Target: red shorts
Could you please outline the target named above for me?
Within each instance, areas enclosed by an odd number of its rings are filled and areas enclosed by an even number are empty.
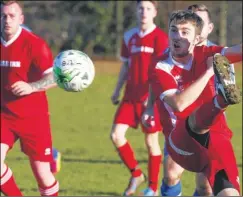
[[[220,132],[215,130],[210,130],[210,132],[208,148],[205,148],[192,137],[189,134],[186,128],[185,121],[182,121],[177,124],[175,129],[168,135],[166,135],[166,147],[172,159],[180,165],[187,170],[195,172],[203,172],[207,177],[212,188],[214,184],[215,176],[220,170],[224,170],[227,175],[229,180],[240,193],[240,186],[238,180],[238,171],[237,164],[231,142],[231,136],[229,136],[228,128],[226,126],[225,130]]]
[[[20,138],[21,150],[32,159],[35,160],[47,162],[52,162],[52,139],[49,119],[49,115],[45,115],[41,116],[28,118],[24,119],[19,119],[7,116],[3,113],[1,113],[1,136],[0,143],[7,144],[11,149],[15,142]]]
[[[138,128],[138,124],[142,122],[141,121],[142,115],[145,109],[144,103],[142,102],[137,102],[125,101],[123,100],[117,110],[114,121],[114,124],[126,124],[133,128]],[[141,124],[141,125],[143,132],[150,133],[154,133],[162,130],[162,127],[160,123],[159,113],[157,108],[155,104],[154,107],[154,118],[155,124],[153,127],[147,128],[142,125],[144,124]]]

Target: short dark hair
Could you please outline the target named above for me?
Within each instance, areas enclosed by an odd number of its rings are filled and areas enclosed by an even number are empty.
[[[190,5],[188,8],[188,10],[191,10],[195,12],[198,11],[203,11],[207,12],[208,17],[210,22],[212,22],[211,12],[209,10],[206,5],[202,4],[192,4],[194,5]]]
[[[200,35],[204,24],[202,19],[196,14],[193,11],[189,10],[179,10],[172,12],[172,13],[169,20],[169,27],[172,21],[176,22],[174,23],[176,24],[183,24],[189,22],[193,24],[195,26],[196,30],[196,34],[199,35]]]
[[[154,0],[150,0],[150,2],[154,5],[157,10],[158,8],[158,1]],[[141,0],[137,0],[137,4],[138,4],[143,1]]]

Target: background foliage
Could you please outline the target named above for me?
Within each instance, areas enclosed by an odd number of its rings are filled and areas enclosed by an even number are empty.
[[[22,1],[25,8],[25,23],[37,33],[48,41],[55,53],[61,50],[69,48],[78,49],[87,53],[91,56],[108,57],[113,57],[119,54],[121,40],[124,32],[130,28],[136,25],[136,1]],[[186,9],[189,5],[197,3],[203,3],[208,6],[211,12],[215,28],[209,39],[218,44],[222,44],[231,45],[236,44],[242,41],[242,1],[208,1],[204,2],[200,1],[159,1],[159,12],[155,23],[168,33],[168,17],[173,10],[180,9]]]

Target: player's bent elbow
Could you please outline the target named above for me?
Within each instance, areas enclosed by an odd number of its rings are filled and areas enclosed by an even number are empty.
[[[182,99],[180,95],[177,95],[173,97],[174,103],[175,103],[174,106],[174,110],[177,112],[181,112],[185,110],[189,105],[188,100],[187,100],[183,98]]]
[[[186,107],[185,102],[182,100],[176,97],[170,97],[170,99],[167,99],[166,103],[171,107],[173,111],[178,112],[182,112]]]
[[[184,104],[178,103],[174,106],[173,110],[174,108],[174,111],[179,112],[180,112],[184,111],[185,107],[182,105]]]
[[[181,112],[185,110],[186,106],[187,107],[185,102],[181,101],[177,103],[177,112]]]

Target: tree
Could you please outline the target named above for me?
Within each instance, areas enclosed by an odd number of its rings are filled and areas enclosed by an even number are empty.
[[[219,38],[220,38],[219,42],[221,46],[227,46],[227,14],[228,16],[227,9],[227,2],[225,1],[221,1],[220,4],[220,25]]]
[[[116,41],[116,57],[118,58],[120,56],[121,44],[123,32],[123,1],[118,1],[120,0],[116,1],[116,32],[117,36]]]

